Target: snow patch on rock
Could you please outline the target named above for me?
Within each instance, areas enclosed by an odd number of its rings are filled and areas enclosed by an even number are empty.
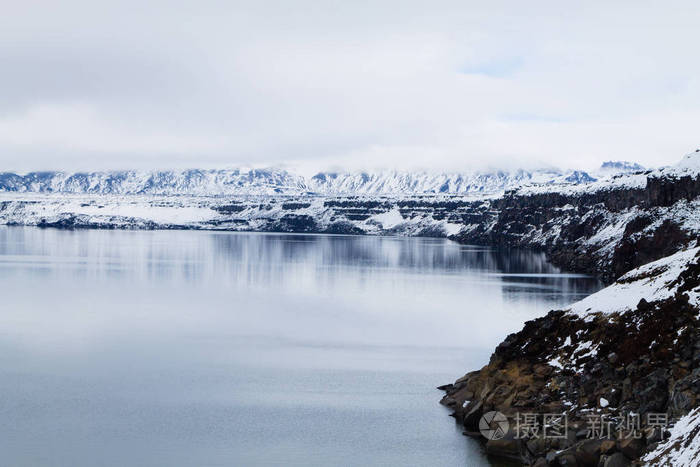
[[[680,284],[672,284],[685,269],[691,264],[698,261],[698,255],[700,248],[696,247],[675,254],[645,265],[631,271],[621,277],[614,284],[570,306],[569,311],[582,317],[595,313],[603,313],[607,314],[627,311],[635,307],[643,299],[649,302],[665,299],[675,294]],[[699,290],[695,289],[690,292],[693,300],[697,300]]]
[[[687,415],[678,420],[670,431],[670,435],[668,439],[657,447],[654,451],[644,456],[642,460],[646,466],[692,467],[696,467],[700,465],[700,408],[696,408]]]
[[[392,210],[379,214],[370,217],[369,219],[380,223],[384,229],[390,229],[395,227],[399,225],[405,221],[398,209],[392,209]]]

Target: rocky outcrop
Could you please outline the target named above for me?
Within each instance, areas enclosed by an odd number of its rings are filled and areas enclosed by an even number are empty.
[[[530,465],[570,465],[593,466],[630,465],[648,453],[656,453],[657,465],[664,465],[664,454],[684,445],[681,441],[669,444],[665,428],[658,421],[666,413],[670,421],[686,416],[700,405],[700,248],[695,248],[647,265],[622,276],[616,283],[564,310],[553,311],[541,318],[528,322],[520,332],[510,335],[497,347],[488,364],[480,370],[469,373],[452,384],[441,387],[446,393],[441,403],[453,409],[457,422],[463,425],[466,433],[479,436],[483,415],[495,410],[507,416],[508,426],[503,437],[486,441],[486,449],[490,454],[511,458]],[[547,416],[557,415],[566,420],[566,431],[562,436],[546,437]],[[630,421],[639,423],[632,436]]]

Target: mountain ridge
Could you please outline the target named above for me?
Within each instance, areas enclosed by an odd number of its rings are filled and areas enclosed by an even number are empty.
[[[199,169],[139,171],[133,170],[81,172],[47,171],[30,172],[24,175],[8,172],[0,173],[0,192],[113,194],[219,196],[224,195],[405,195],[428,194],[496,194],[530,184],[542,185],[563,183],[584,184],[597,181],[601,176],[580,170],[543,169],[477,170],[458,172],[401,171],[396,170],[343,172],[319,172],[309,178],[281,168],[253,169],[233,169]],[[642,166],[625,162],[616,162],[614,166],[607,167],[604,177],[627,172]]]

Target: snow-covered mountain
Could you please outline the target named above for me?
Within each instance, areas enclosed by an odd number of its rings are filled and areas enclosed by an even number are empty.
[[[204,196],[233,195],[300,195],[307,194],[330,195],[407,195],[432,194],[468,194],[480,195],[499,194],[511,189],[532,184],[543,185],[563,183],[579,185],[595,182],[598,178],[580,170],[541,169],[529,170],[521,169],[454,172],[448,173],[421,171],[414,172],[398,171],[321,172],[309,178],[278,168],[247,170],[243,169],[144,171],[64,172],[33,172],[23,175],[12,173],[0,173],[0,191],[14,192],[96,194],[179,195]],[[624,162],[606,162],[600,170],[608,175],[628,172],[641,166]]]
[[[318,193],[343,195],[350,194],[372,195],[383,194],[428,194],[443,193],[466,194],[482,194],[498,193],[513,188],[531,183],[555,183],[577,172],[566,172],[556,169],[547,169],[531,170],[518,169],[510,170],[479,171],[456,173],[414,172],[389,171],[344,173],[320,172],[309,179],[310,190]]]
[[[0,191],[19,192],[95,194],[197,195],[203,196],[243,194],[250,195],[296,194],[306,192],[306,183],[303,177],[278,169],[265,169],[243,170],[239,169],[199,170],[195,169],[176,171],[119,171],[67,173],[63,172],[33,172],[22,176],[12,173],[0,173]]]

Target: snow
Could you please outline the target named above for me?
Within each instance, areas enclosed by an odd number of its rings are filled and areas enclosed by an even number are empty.
[[[605,408],[609,406],[609,401],[606,399],[602,397],[601,397],[599,401],[600,406],[603,408]]]
[[[194,206],[147,206],[128,203],[130,204],[108,204],[101,208],[94,205],[85,207],[81,206],[77,206],[71,211],[77,214],[83,214],[91,216],[100,216],[105,217],[109,216],[126,217],[131,217],[154,222],[160,224],[166,224],[181,225],[193,223],[206,222],[216,217],[216,213],[208,208],[202,208]]]
[[[214,229],[238,231],[258,231],[278,228],[286,216],[310,216],[320,232],[338,222],[351,225],[363,233],[371,235],[420,235],[424,232],[446,236],[458,234],[464,227],[459,221],[460,209],[473,200],[468,196],[444,195],[432,195],[428,197],[400,197],[394,198],[366,197],[276,196],[271,195],[224,197],[97,194],[49,193],[0,193],[0,224],[39,225],[62,223],[101,228],[163,228]],[[401,208],[406,202],[420,205],[417,209]],[[456,204],[456,208],[440,207],[445,200]]]
[[[578,359],[586,357],[593,356],[597,355],[597,345],[595,348],[590,341],[583,341],[578,344],[577,348],[571,353]]]
[[[384,213],[375,215],[370,217],[370,219],[380,223],[384,229],[390,229],[404,222],[404,219],[398,209],[393,209]]]
[[[560,360],[559,356],[558,356],[548,361],[548,363],[549,365],[559,369],[563,369],[563,366]]]
[[[642,460],[646,466],[693,467],[698,467],[700,464],[700,408],[696,408],[687,415],[678,420],[671,429],[669,438],[658,446],[654,451],[644,456]]]
[[[698,254],[700,248],[696,247],[675,254],[654,262],[645,265],[631,271],[624,275],[614,284],[574,304],[569,308],[570,312],[583,317],[598,312],[607,314],[627,311],[635,308],[641,299],[648,301],[663,300],[675,294],[677,287],[669,286],[690,263],[698,261]],[[693,289],[693,297],[697,297],[698,291]]]
[[[239,168],[208,170],[199,169],[147,171],[59,172],[34,172],[21,175],[13,173],[0,173],[0,191],[55,193],[215,196],[230,195],[293,195],[312,194],[328,196],[368,195],[468,194],[484,198],[501,195],[506,191],[530,184],[555,185],[563,183],[587,185],[597,179],[580,170],[562,170],[554,168],[534,169],[502,169],[470,170],[458,172],[422,171],[393,171],[385,170],[346,172],[321,172],[309,178],[285,169],[272,167],[259,169]],[[605,173],[621,173],[629,171],[630,164],[615,163]]]
[[[696,151],[688,154],[687,153],[679,163],[675,165],[675,168],[683,170],[691,170],[700,171],[700,150]]]
[[[564,195],[577,195],[602,191],[608,191],[621,188],[642,189],[646,187],[648,177],[661,177],[700,176],[700,150],[684,156],[682,160],[674,166],[660,168],[655,170],[641,171],[642,167],[637,164],[628,163],[605,163],[599,171],[591,173],[599,179],[591,183],[534,183],[521,186],[514,191],[518,195],[532,195],[550,193],[556,193]],[[618,164],[618,169],[609,170]],[[608,166],[605,164],[613,164]]]
[[[443,225],[445,232],[447,236],[452,236],[457,234],[461,232],[464,225],[445,222]]]
[[[598,345],[594,345],[590,340],[580,340],[577,344],[576,348],[572,351],[567,351],[554,356],[547,361],[549,365],[558,369],[562,369],[567,368],[576,371],[581,371],[583,363],[582,359],[597,355],[598,351]],[[572,344],[571,337],[568,335],[564,343],[560,348],[563,349]]]
[[[636,189],[642,189],[646,187],[647,179],[647,174],[643,173],[617,175],[600,179],[591,183],[579,184],[575,183],[543,184],[537,184],[525,185],[515,190],[515,194],[523,196],[552,193],[572,196],[601,191],[606,191],[623,188]]]
[[[272,195],[281,193],[298,194],[307,190],[304,178],[281,169],[241,169],[158,171],[115,171],[80,173],[52,172],[35,172],[21,176],[10,173],[0,173],[0,191],[19,192],[65,193],[88,194],[180,195],[207,196],[231,194],[262,195]]]
[[[552,184],[570,181],[576,183],[586,183],[596,180],[584,171],[567,171],[552,168],[528,170],[520,169],[497,170],[477,170],[448,173],[423,171],[419,172],[385,171],[372,172],[336,173],[322,172],[310,178],[308,184],[310,189],[316,193],[345,195],[352,194],[442,193],[470,193],[483,195],[503,192],[524,185],[534,183]]]
[[[601,250],[604,252],[614,249],[616,244],[615,240],[622,237],[627,223],[636,217],[639,213],[637,209],[631,209],[626,212],[617,213],[617,215],[612,219],[610,224],[601,229],[586,242],[592,245],[602,245],[603,249]]]

